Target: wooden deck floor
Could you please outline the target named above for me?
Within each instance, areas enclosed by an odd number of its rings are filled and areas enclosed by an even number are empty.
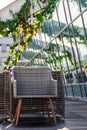
[[[19,122],[21,122],[19,126],[15,126],[14,124],[6,124],[8,123],[1,125],[0,126],[0,130],[87,130],[87,102],[83,102],[77,101],[66,100],[65,103],[65,120],[63,121],[58,121],[58,123],[55,127],[54,123],[49,122],[51,123],[46,122],[42,123],[43,121],[42,119],[38,120],[40,119],[36,119],[36,122],[40,122],[38,123],[29,123],[29,121],[28,119],[28,123],[24,123],[23,125],[24,120],[23,122],[21,121]],[[27,122],[27,120],[25,121]]]

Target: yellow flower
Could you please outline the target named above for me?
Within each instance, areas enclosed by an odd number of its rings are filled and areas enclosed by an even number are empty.
[[[23,28],[21,26],[20,31],[21,34],[23,32]]]
[[[26,36],[26,40],[27,39],[33,35],[30,33],[29,32]]]
[[[21,52],[23,52],[25,48],[24,46],[21,46],[20,49]]]

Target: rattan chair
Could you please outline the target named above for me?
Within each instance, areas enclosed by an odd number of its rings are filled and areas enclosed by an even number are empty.
[[[56,115],[54,108],[53,102],[53,98],[54,98],[58,97],[57,90],[57,81],[52,79],[52,75],[51,70],[49,67],[42,66],[44,67],[25,67],[17,66],[13,68],[12,73],[13,71],[13,75],[14,81],[13,86],[14,92],[13,90],[14,98],[18,98],[18,103],[15,114],[14,118],[15,124],[16,125],[18,125],[19,118],[20,116],[20,112],[22,105],[23,99],[28,98],[36,99],[36,97],[39,101],[39,99],[43,99],[43,103],[44,103],[46,109],[45,109],[48,114],[48,118],[50,119],[50,116],[48,103],[49,101],[50,108],[51,110],[53,115],[54,123],[57,124]],[[27,103],[26,106],[27,108]]]
[[[0,121],[2,121],[3,119],[3,121],[8,118],[12,119],[11,118],[12,106],[12,100],[11,96],[12,98],[11,91],[11,81],[10,72],[8,71],[2,71],[4,72],[0,72]]]

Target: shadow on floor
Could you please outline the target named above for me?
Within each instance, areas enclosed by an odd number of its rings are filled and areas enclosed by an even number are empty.
[[[65,121],[63,120],[58,120],[58,124],[56,126],[54,123],[52,118],[49,122],[47,119],[48,118],[20,118],[20,120],[18,124],[18,126],[14,126],[16,125],[14,123],[10,123],[8,122],[7,124],[7,122],[2,125],[1,125],[0,129],[1,127],[1,130],[62,130],[65,126]]]

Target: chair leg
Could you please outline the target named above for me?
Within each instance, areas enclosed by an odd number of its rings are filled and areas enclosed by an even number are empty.
[[[48,120],[50,120],[50,115],[49,110],[48,103],[46,99],[44,99],[45,109],[47,113],[48,117]]]
[[[22,99],[20,99],[19,98],[18,103],[15,115],[15,125],[18,125],[19,118],[20,114],[20,112],[22,105]]]
[[[49,98],[49,101],[51,109],[53,115],[54,123],[57,124],[56,114],[55,113],[54,109],[53,102],[51,98]]]
[[[17,115],[18,110],[19,106],[19,105],[18,103],[16,110],[13,120],[15,122]]]

